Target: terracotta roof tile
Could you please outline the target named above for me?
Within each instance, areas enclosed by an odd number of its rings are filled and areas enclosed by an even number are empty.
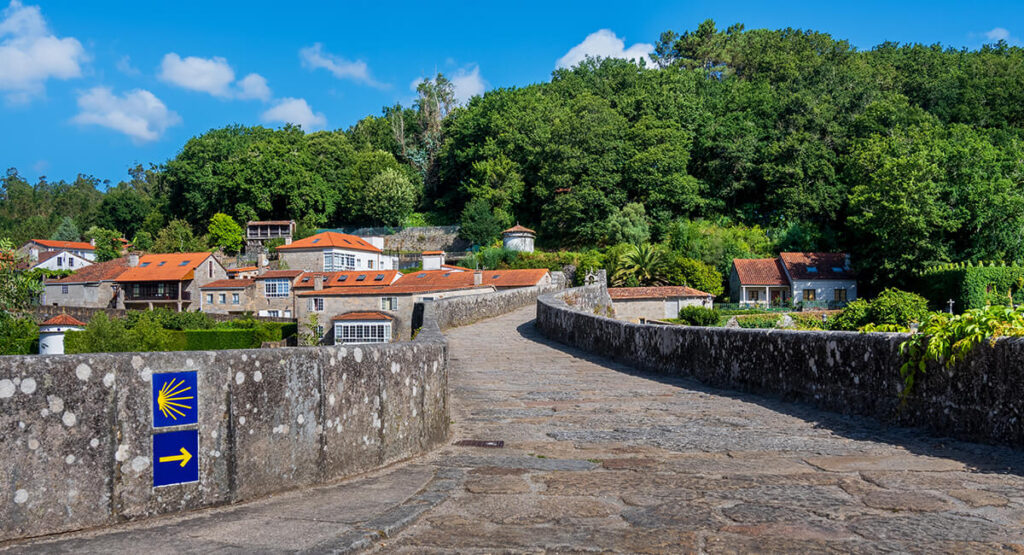
[[[664,286],[660,287],[631,287],[609,288],[608,293],[613,300],[644,299],[658,299],[684,297],[710,297],[712,296],[708,293],[684,286]]]
[[[294,289],[310,289],[314,287],[314,279],[328,278],[323,283],[324,287],[375,287],[391,285],[402,275],[396,270],[367,270],[362,271],[316,272],[303,272],[295,282]]]
[[[251,221],[247,222],[247,226],[258,225],[294,225],[294,221],[288,220],[269,220],[265,221]]]
[[[75,242],[37,239],[33,239],[30,241],[49,248],[81,250],[88,250],[90,251],[95,250],[95,246],[87,242]]]
[[[194,270],[212,256],[210,252],[192,252],[190,253],[169,253],[140,255],[139,260],[139,265],[129,269],[118,277],[116,281],[121,282],[176,281],[191,279],[194,275]]]
[[[518,224],[501,232],[504,233],[510,233],[521,232],[530,233],[536,235],[536,232],[533,230]]]
[[[55,280],[48,280],[46,284],[62,284],[60,285],[83,283],[97,283],[103,281],[114,281],[129,269],[128,262],[126,256],[108,261],[99,263],[83,267],[71,275]]]
[[[229,273],[247,272],[252,271],[256,271],[260,268],[257,266],[245,266],[247,267],[227,268],[225,270]]]
[[[322,232],[306,238],[295,241],[288,245],[284,245],[277,247],[277,251],[286,250],[311,249],[318,249],[331,247],[379,253],[383,251],[361,238],[356,236],[334,232]]]
[[[393,316],[380,312],[351,312],[345,314],[337,315],[332,318],[333,321],[350,321],[355,320],[355,321],[378,320],[394,320]]]
[[[855,279],[855,272],[847,266],[847,255],[843,253],[786,252],[779,255],[792,279],[801,280],[846,279]]]
[[[422,255],[443,255],[445,251],[439,250],[435,251],[424,251],[423,250]]]
[[[88,324],[82,322],[77,319],[66,314],[59,314],[41,323],[40,326],[71,326],[84,327]]]
[[[494,291],[493,286],[433,286],[429,285],[421,286],[409,285],[405,286],[394,285],[385,287],[332,287],[321,290],[304,290],[295,294],[300,297],[324,297],[357,296],[363,295],[370,296],[411,295],[423,293],[438,293],[450,291],[477,289]]]
[[[256,280],[250,279],[222,279],[207,284],[200,287],[202,289],[237,289],[246,288],[254,284]]]
[[[733,259],[733,264],[742,285],[755,285],[788,286],[789,282],[782,267],[780,259],[775,258],[768,259]]]

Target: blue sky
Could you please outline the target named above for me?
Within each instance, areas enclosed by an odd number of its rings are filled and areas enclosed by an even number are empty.
[[[41,2],[0,0],[0,170],[15,166],[25,178],[72,179],[80,172],[117,183],[135,163],[161,163],[174,156],[188,139],[207,130],[235,123],[279,126],[288,120],[315,129],[345,128],[367,114],[378,114],[383,105],[412,102],[414,81],[440,71],[455,79],[461,100],[490,89],[546,81],[558,63],[569,64],[585,54],[641,56],[664,30],[691,30],[706,18],[714,18],[721,28],[740,21],[748,28],[813,28],[848,40],[862,50],[886,40],[975,47],[1001,37],[1018,46],[1024,33],[1024,2],[875,2],[653,1],[641,3],[601,2],[450,2],[437,5],[427,2],[213,2],[65,1]]]

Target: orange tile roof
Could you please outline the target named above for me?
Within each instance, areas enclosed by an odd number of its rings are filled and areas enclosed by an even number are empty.
[[[127,257],[121,257],[104,262],[98,263],[83,267],[74,273],[59,279],[45,281],[48,284],[59,284],[63,285],[85,283],[97,283],[103,281],[114,281],[129,269]]]
[[[95,246],[87,242],[75,242],[37,239],[33,239],[30,241],[49,248],[71,249],[78,250],[95,250]]]
[[[847,255],[843,253],[788,252],[780,253],[781,260],[792,279],[801,280],[844,279],[855,279],[855,272],[847,266]],[[816,268],[813,272],[809,268]]]
[[[440,255],[444,254],[444,251],[440,250],[436,250],[438,251],[423,251],[422,254],[425,255]]]
[[[71,326],[84,327],[88,324],[82,322],[77,319],[66,314],[60,314],[50,318],[42,323],[41,326]]]
[[[358,321],[375,320],[394,320],[393,316],[380,312],[351,312],[345,314],[337,315],[332,318],[333,321],[350,321],[354,320]]]
[[[323,283],[325,288],[330,287],[376,287],[393,284],[401,274],[396,270],[368,270],[362,271],[316,272],[305,272],[300,275],[294,285],[294,289],[308,289],[314,287],[314,278],[328,278]],[[364,279],[359,279],[360,275]],[[377,279],[379,275],[381,279]]]
[[[277,247],[277,251],[286,250],[309,249],[317,249],[331,247],[379,253],[383,252],[368,242],[361,238],[356,236],[334,232],[322,232],[306,238],[295,241],[288,245],[284,245]]]
[[[207,284],[200,287],[202,289],[240,289],[248,287],[254,284],[256,280],[250,279],[222,279]]]
[[[194,275],[194,270],[212,256],[210,252],[193,252],[189,253],[148,254],[139,256],[139,265],[129,269],[117,278],[116,282],[176,281],[192,279]]]
[[[781,260],[774,258],[768,259],[733,259],[733,264],[742,285],[754,285],[787,286],[789,282],[781,265]]]
[[[474,272],[470,271],[438,270],[432,270],[405,274],[393,285],[397,286],[412,285],[422,286],[426,285],[439,286],[469,286],[474,284]],[[527,287],[537,285],[549,272],[545,269],[520,269],[516,270],[482,271],[482,285],[492,285],[496,287]]]
[[[358,296],[362,295],[373,296],[412,295],[422,293],[442,292],[475,289],[494,291],[494,287],[485,285],[477,286],[442,286],[426,285],[422,286],[410,285],[401,286],[397,285],[377,287],[331,287],[320,290],[305,290],[295,294],[300,297],[325,297]]]
[[[227,273],[235,273],[242,272],[255,271],[260,268],[257,266],[249,266],[245,267],[231,268],[226,268]]]
[[[458,271],[468,271],[472,272],[473,269],[463,267],[455,265],[447,264],[442,264],[441,267],[443,270]]]
[[[663,286],[659,287],[631,287],[609,288],[608,293],[613,300],[646,299],[657,299],[687,297],[708,297],[712,296],[708,293],[684,286]]]
[[[512,233],[521,232],[530,233],[535,235],[537,233],[533,230],[518,224],[501,232],[504,233]]]

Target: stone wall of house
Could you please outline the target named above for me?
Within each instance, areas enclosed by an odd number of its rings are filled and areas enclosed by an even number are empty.
[[[902,407],[899,398],[903,385],[899,370],[903,360],[898,350],[905,334],[736,329],[632,324],[605,317],[608,294],[599,286],[590,286],[542,296],[538,300],[537,326],[547,337],[648,371],[691,377],[712,386],[772,395],[808,403],[826,410],[863,415],[898,425],[916,426],[967,440],[1024,446],[1024,407],[1019,398],[1024,386],[1024,339],[1000,339],[993,345],[983,344],[962,364],[951,370],[932,365],[918,381],[910,399]]]

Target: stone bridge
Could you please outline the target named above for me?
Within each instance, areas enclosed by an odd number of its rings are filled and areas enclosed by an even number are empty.
[[[1018,450],[937,438],[912,429],[884,427],[875,421],[823,412],[801,405],[705,387],[691,380],[645,374],[542,338],[533,325],[533,306],[449,332],[452,442],[431,454],[344,482],[282,494],[264,500],[7,545],[11,552],[342,552],[370,549],[388,553],[590,551],[636,553],[715,552],[991,552],[1024,550],[1024,458]],[[504,441],[502,448],[458,445],[463,440]]]

